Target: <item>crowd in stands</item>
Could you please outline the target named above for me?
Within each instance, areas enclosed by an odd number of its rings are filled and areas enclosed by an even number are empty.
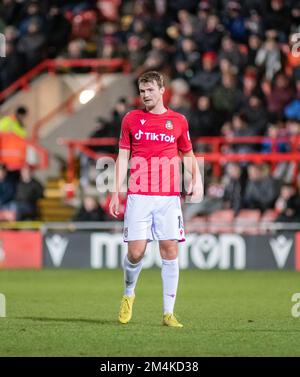
[[[222,136],[229,139],[233,136],[261,136],[266,138],[263,142],[256,144],[241,143],[224,146],[222,153],[250,153],[291,152],[291,140],[296,140],[300,133],[300,49],[298,45],[300,28],[300,0],[181,0],[75,1],[31,1],[4,0],[0,9],[1,28],[7,39],[7,58],[0,61],[0,88],[4,88],[24,72],[45,58],[64,57],[71,59],[86,58],[124,58],[129,61],[134,81],[142,73],[148,70],[159,70],[165,75],[167,83],[166,101],[169,107],[187,116],[196,152],[208,151],[208,145],[200,138],[214,136]],[[276,208],[280,220],[299,219],[299,179],[295,162],[286,163],[282,162],[274,168],[266,164],[232,163],[224,165],[222,177],[214,177],[208,163],[205,172],[206,196],[204,202],[186,216],[210,212],[222,208],[232,208],[236,215],[241,208],[254,208],[264,211],[270,208]],[[111,119],[98,118],[99,127],[88,137],[119,136],[122,117],[133,104],[122,97],[114,107]],[[81,163],[83,172],[88,163],[83,156]],[[106,151],[111,153],[115,150],[107,146]],[[89,201],[84,207],[93,208]],[[99,147],[91,146],[94,150],[99,151]],[[275,141],[272,145],[267,137]]]
[[[9,219],[18,221],[25,220],[34,220],[38,218],[38,208],[37,203],[39,199],[43,197],[43,186],[38,180],[34,178],[33,173],[30,166],[26,165],[20,170],[19,174],[13,174],[7,170],[6,166],[0,163],[0,211],[6,213],[8,212],[10,215]],[[3,218],[7,220],[7,217]]]

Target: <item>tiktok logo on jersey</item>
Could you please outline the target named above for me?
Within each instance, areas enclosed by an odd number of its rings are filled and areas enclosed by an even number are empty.
[[[140,140],[143,134],[143,133],[140,129],[139,132],[135,134],[135,138],[136,140]]]
[[[156,134],[157,133],[148,132],[144,132],[140,130],[134,136],[136,140],[141,140],[141,139],[149,141],[162,141],[170,143],[174,143],[175,141],[175,136],[162,133]]]

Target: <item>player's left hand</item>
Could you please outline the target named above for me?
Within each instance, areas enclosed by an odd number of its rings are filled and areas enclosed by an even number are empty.
[[[119,214],[120,214],[119,209],[119,198],[117,193],[113,193],[109,206],[109,212],[113,217],[118,218]]]
[[[196,185],[198,184],[194,185],[191,182],[188,189],[187,199],[186,197],[188,203],[199,203],[203,200],[204,196],[204,194],[202,184]]]

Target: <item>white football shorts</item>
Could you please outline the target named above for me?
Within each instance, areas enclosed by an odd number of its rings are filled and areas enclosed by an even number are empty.
[[[129,194],[127,200],[124,221],[124,228],[123,237],[125,242],[136,240],[146,240],[149,242],[155,240],[177,240],[181,242],[185,241],[185,235],[180,200],[180,196],[157,196]]]

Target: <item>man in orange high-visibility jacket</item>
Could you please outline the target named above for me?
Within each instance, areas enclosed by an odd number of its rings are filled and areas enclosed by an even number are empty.
[[[25,128],[24,121],[28,113],[28,112],[27,108],[23,106],[19,106],[13,115],[8,115],[0,119],[0,133],[13,133],[18,136],[24,138],[28,137],[27,136],[27,132]]]

